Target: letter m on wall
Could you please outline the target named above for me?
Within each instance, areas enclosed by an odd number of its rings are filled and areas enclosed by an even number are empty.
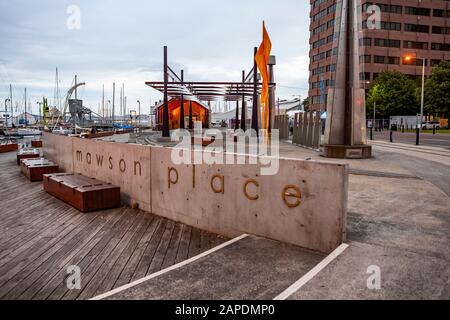
[[[83,160],[82,157],[82,151],[77,150],[76,153],[76,160],[81,162]]]

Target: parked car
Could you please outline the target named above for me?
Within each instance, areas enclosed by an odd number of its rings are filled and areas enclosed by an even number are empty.
[[[438,121],[427,121],[423,123],[422,124],[422,129],[433,129],[433,126],[436,130],[440,129],[440,122]]]
[[[218,128],[221,127],[221,122],[220,120],[216,120],[211,122],[211,126],[214,128]]]

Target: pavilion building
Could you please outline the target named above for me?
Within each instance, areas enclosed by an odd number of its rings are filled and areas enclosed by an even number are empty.
[[[192,119],[193,127],[196,122],[201,122],[203,128],[209,128],[210,118],[210,110],[208,106],[200,101],[196,100],[189,100],[189,97],[185,97],[183,104],[184,108],[185,128],[188,129],[189,127],[190,115],[190,111],[192,107]],[[169,117],[169,129],[171,130],[180,128],[180,119],[181,107],[180,100],[177,96],[169,99],[168,103]],[[161,130],[163,122],[163,112],[164,102],[160,102],[156,107],[156,123],[158,130]]]

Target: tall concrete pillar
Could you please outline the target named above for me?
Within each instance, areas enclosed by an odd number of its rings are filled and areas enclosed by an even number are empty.
[[[327,114],[323,156],[333,158],[371,158],[371,146],[367,144],[366,137],[365,104],[365,93],[360,74],[364,72],[363,65],[359,63],[360,49],[359,40],[362,36],[361,11],[361,0],[338,0],[337,4],[335,21],[340,22],[335,25],[335,38],[333,42],[333,50],[337,50],[335,62],[336,66],[334,88],[328,89]]]

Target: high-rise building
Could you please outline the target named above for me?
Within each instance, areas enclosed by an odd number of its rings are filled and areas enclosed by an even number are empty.
[[[413,78],[421,77],[423,64],[425,60],[425,76],[429,75],[433,66],[444,60],[450,61],[450,0],[381,0],[371,1],[361,0],[362,24],[362,31],[359,44],[361,48],[360,62],[364,64],[364,71],[360,75],[361,81],[365,82],[366,88],[370,88],[371,84],[381,72],[388,70],[396,70]],[[328,88],[334,85],[333,76],[336,66],[336,59],[333,48],[335,26],[336,0],[310,0],[311,5],[310,18],[310,61],[309,92],[310,106],[315,110],[325,109]],[[373,28],[372,19],[374,11],[369,10],[371,5],[377,5],[381,13],[379,28]]]

